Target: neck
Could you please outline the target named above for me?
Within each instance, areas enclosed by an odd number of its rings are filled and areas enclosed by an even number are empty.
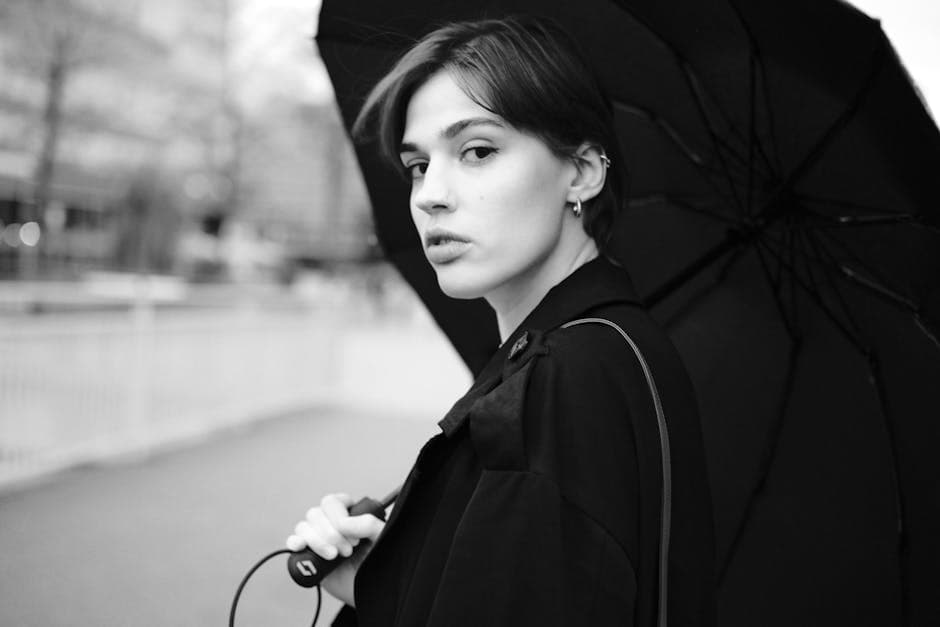
[[[559,283],[581,266],[598,256],[598,250],[592,238],[587,238],[579,247],[561,254],[554,254],[542,263],[536,265],[521,279],[522,285],[517,282],[497,293],[487,295],[486,299],[496,314],[501,343],[505,342],[512,333],[535,308],[553,286]]]

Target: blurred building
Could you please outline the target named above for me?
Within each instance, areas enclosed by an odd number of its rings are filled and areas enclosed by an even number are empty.
[[[366,250],[370,230],[365,203],[350,149],[341,146],[344,138],[331,104],[285,95],[256,97],[251,107],[243,107],[244,91],[239,84],[252,69],[232,62],[239,45],[231,25],[250,0],[5,0],[0,6],[0,216],[0,275],[21,274],[25,267],[40,275],[75,273],[86,268],[185,271],[204,261],[225,273],[227,251],[247,249],[224,245],[232,233],[267,250],[266,263],[287,263],[296,258],[357,258]],[[309,41],[298,42],[306,47],[306,58],[294,57],[311,73],[319,69]],[[277,16],[254,12],[259,24]],[[325,227],[333,233],[328,240],[320,235]]]

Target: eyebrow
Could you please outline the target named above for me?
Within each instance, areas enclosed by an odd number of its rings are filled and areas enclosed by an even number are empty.
[[[451,124],[441,131],[440,137],[446,140],[452,139],[468,128],[476,126],[490,125],[500,128],[505,128],[505,124],[494,118],[481,116],[470,118],[460,120]],[[416,144],[409,142],[402,142],[399,147],[399,153],[418,152],[419,148]]]

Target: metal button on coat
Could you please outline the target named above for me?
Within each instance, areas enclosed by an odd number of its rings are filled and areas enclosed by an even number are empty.
[[[512,360],[516,359],[527,348],[529,341],[529,334],[527,330],[519,337],[510,350],[509,359]]]

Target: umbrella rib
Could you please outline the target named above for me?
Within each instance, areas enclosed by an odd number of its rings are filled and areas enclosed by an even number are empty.
[[[736,226],[740,224],[738,220],[733,219],[708,210],[703,207],[698,207],[686,200],[667,194],[658,193],[629,199],[627,203],[627,207],[633,209],[639,209],[651,205],[656,205],[667,204],[688,212],[699,214],[729,225]]]
[[[720,284],[726,279],[732,268],[739,260],[747,247],[743,244],[732,250],[730,256],[725,261],[721,268],[716,275],[715,280],[715,284]]]
[[[908,312],[912,315],[915,323],[924,335],[940,350],[940,333],[929,323],[923,318],[921,306],[911,299],[884,285],[885,281],[869,268],[850,250],[846,246],[824,231],[817,231],[820,235],[825,237],[832,245],[837,247],[850,258],[852,262],[861,268],[862,272],[836,260],[835,264],[840,270],[839,276],[859,286],[880,297],[882,301]],[[875,276],[876,280],[869,277]],[[866,273],[871,276],[866,277]]]
[[[774,419],[768,429],[761,455],[756,480],[750,490],[741,516],[718,572],[718,582],[720,586],[726,575],[748,523],[752,516],[758,499],[763,491],[771,467],[775,458],[780,437],[783,427],[796,376],[796,366],[803,346],[802,339],[798,337],[792,341],[788,356],[786,372]]]
[[[836,249],[851,261],[857,267],[870,276],[876,278],[878,282],[887,283],[882,275],[868,266],[863,260],[844,243],[823,228],[816,231],[831,247]],[[837,265],[841,268],[844,264],[838,261]]]
[[[912,313],[918,313],[919,309],[918,305],[908,298],[900,294],[894,290],[871,278],[866,276],[861,272],[843,263],[840,268],[843,274],[849,281],[866,288],[872,293],[882,298],[882,300],[908,310]]]
[[[915,314],[920,313],[920,306],[910,298],[901,294],[896,290],[885,285],[887,281],[863,262],[859,257],[841,242],[824,231],[818,231],[822,236],[849,258],[855,267],[850,266],[843,262],[837,262],[837,266],[841,272],[841,276],[855,284],[867,288],[870,292],[879,296],[886,302],[891,303],[900,308],[905,309]]]
[[[824,292],[821,288],[813,269],[813,264],[818,267],[827,283],[832,287],[831,278],[828,272],[829,269],[818,256],[814,258],[810,253],[809,235],[803,228],[795,232],[801,252],[805,267],[805,273],[809,283],[814,291],[815,299],[821,304],[825,304]],[[848,312],[840,295],[836,293],[835,300],[839,310],[845,317],[845,327],[853,336],[859,340],[859,344],[863,346],[861,330],[854,317]],[[836,307],[825,306],[832,320],[839,319]]]
[[[708,92],[698,79],[694,70],[674,44],[662,36],[652,27],[648,21],[638,14],[623,2],[613,0],[613,4],[628,14],[636,21],[644,26],[647,32],[660,42],[672,55],[682,71],[687,83],[691,88],[703,122],[715,141],[716,137],[704,107],[704,97]],[[739,137],[743,136],[737,129],[727,114],[716,103],[715,107],[728,126],[732,134]],[[774,168],[768,163],[772,172]],[[697,100],[701,97],[702,101]]]
[[[878,402],[884,428],[888,439],[895,496],[897,524],[897,548],[899,557],[906,555],[907,549],[906,508],[904,496],[901,486],[899,457],[897,449],[897,437],[889,416],[889,409],[887,403],[886,387],[881,370],[881,363],[877,354],[873,350],[868,356],[868,364],[871,375],[870,379]],[[907,576],[904,568],[900,568],[899,575],[902,591],[907,589]]]
[[[777,173],[781,170],[779,159],[775,133],[772,125],[773,121],[772,111],[766,86],[765,74],[763,60],[759,54],[755,53],[750,58],[749,63],[753,64],[756,60],[757,64],[752,82],[751,107],[752,126],[751,135],[760,163],[764,166],[761,171],[765,178],[772,179],[779,178]],[[758,82],[761,86],[760,90],[763,96],[764,106],[768,120],[771,147],[775,154],[776,163],[772,162],[765,148],[757,129],[757,122],[756,115],[758,107],[756,94]],[[755,165],[759,161],[755,160]]]
[[[807,285],[812,291],[815,298],[822,302],[826,302],[820,289],[816,279],[803,235],[803,229],[794,228],[792,230],[794,241],[794,251],[803,262],[804,268],[804,274]],[[794,260],[794,268],[798,267]]]
[[[736,248],[745,245],[747,241],[737,230],[729,229],[724,240],[704,253],[687,265],[678,273],[653,290],[643,301],[648,308],[654,307],[678,288],[699,274],[719,260],[725,255]]]
[[[912,215],[900,212],[893,212],[880,207],[853,202],[842,199],[802,193],[797,192],[795,195],[802,201],[817,204],[830,205],[845,208],[864,211],[879,215],[890,216],[909,216]]]
[[[746,159],[738,153],[735,147],[729,142],[719,135],[715,140],[720,148],[724,149],[726,155],[732,160],[729,164],[729,172],[750,174],[751,170],[756,167],[757,162],[750,159]],[[773,169],[761,169],[760,171],[763,176],[769,178],[773,176]],[[739,135],[733,128],[731,132],[734,135]],[[738,136],[738,139],[750,142]],[[730,166],[739,166],[736,170]]]
[[[733,160],[732,163],[739,165],[746,171],[750,167],[759,165],[757,161],[752,161],[743,157],[735,146],[721,135],[716,133],[714,140],[717,148],[725,149],[724,154]],[[750,138],[744,136],[717,105],[714,107],[719,110],[724,121],[728,128],[728,135],[733,138],[743,143],[750,143]],[[773,177],[775,170],[774,166],[767,160],[766,155],[758,138],[756,145],[759,154],[763,157],[761,161],[765,167],[760,168],[760,172],[766,177]],[[755,138],[757,137],[755,130]]]
[[[881,371],[879,358],[873,349],[853,342],[866,358],[871,375],[870,380],[877,398],[884,428],[888,437],[896,505],[898,551],[900,555],[905,554],[907,540],[905,520],[905,506],[900,480],[899,456],[897,452],[896,435],[889,417],[888,407],[886,401],[886,388]],[[783,420],[784,405],[774,426],[774,439],[768,438],[758,479],[745,508],[745,512],[719,575],[719,582],[723,579],[746,523],[750,516],[757,497],[762,490],[776,449],[776,438],[779,434]],[[847,333],[836,320],[832,320],[843,333]],[[821,308],[832,319],[831,314],[825,306]],[[854,319],[849,315],[849,320],[854,324]],[[901,573],[903,587],[905,576]],[[805,290],[806,286],[800,282],[801,287]],[[768,249],[774,255],[773,251],[768,245]]]
[[[810,246],[816,255],[816,262],[820,267],[825,277],[830,289],[841,309],[843,314],[849,322],[856,333],[860,335],[861,331],[860,326],[854,317],[834,277],[839,275],[834,273],[832,269],[839,266],[838,262],[835,258],[819,239],[815,232],[808,231],[804,234]]]
[[[739,8],[735,2],[729,2],[731,7],[748,39],[750,52],[749,59],[750,64],[756,59],[760,70],[762,93],[766,110],[771,143],[775,159],[775,165],[772,165],[769,159],[761,148],[761,152],[771,171],[782,171],[782,167],[776,137],[770,94],[766,79],[767,75],[763,57],[756,38],[748,23],[744,18]]]
[[[754,185],[754,157],[756,138],[756,119],[755,115],[756,101],[756,72],[754,62],[754,56],[753,54],[748,57],[749,83],[749,105],[748,103],[749,116],[747,185],[746,209],[748,217],[753,214]]]
[[[695,151],[672,124],[660,115],[646,108],[617,99],[612,99],[614,107],[644,120],[660,129],[680,150],[693,165],[711,174],[726,174],[726,171],[709,165],[701,155]],[[718,135],[712,138],[720,147],[726,147],[729,153],[737,157],[732,148]],[[744,167],[744,160],[738,156],[737,160]]]
[[[798,287],[808,295],[810,299],[835,326],[844,337],[861,355],[869,355],[870,349],[862,344],[860,340],[851,333],[843,324],[829,309],[826,305],[798,275],[793,265],[782,259],[781,255],[770,246],[767,238],[761,237],[758,244],[762,246],[782,264],[790,274],[791,285]],[[795,308],[795,288],[791,288],[794,292],[791,296],[794,300]]]
[[[844,215],[831,217],[825,216],[818,217],[826,221],[823,226],[836,228],[841,227],[878,226],[905,224],[913,224],[919,226],[931,227],[921,222],[918,217],[912,214],[885,214],[881,215],[870,215],[866,216]]]
[[[670,123],[661,116],[644,107],[628,103],[618,99],[613,99],[613,105],[627,113],[643,119],[660,129],[679,149],[682,154],[695,166],[704,169],[717,172],[717,170],[708,166],[703,158],[687,143]]]
[[[885,286],[865,276],[854,269],[843,264],[840,268],[844,276],[850,281],[865,288],[871,293],[880,297],[882,301],[904,310],[911,314],[917,326],[924,334],[929,339],[940,349],[940,338],[937,333],[927,322],[922,315],[921,307],[915,302]]]
[[[832,280],[831,267],[838,268],[843,273],[835,275],[854,279],[886,300],[897,306],[912,309],[915,321],[922,331],[940,348],[937,337],[926,328],[913,302],[886,287],[859,275],[851,276],[846,273],[852,270],[834,257],[825,242],[820,240],[823,236],[839,246],[851,257],[857,259],[854,254],[825,232],[819,232],[819,235],[806,234],[810,244],[817,252],[818,259],[807,256],[808,260],[815,261],[823,269],[833,291],[848,319],[858,333],[859,328],[840,292]],[[871,375],[869,378],[876,396],[883,426],[888,440],[896,508],[897,528],[897,549],[899,555],[905,555],[907,550],[907,539],[904,496],[901,488],[899,458],[894,428],[889,416],[885,383],[881,370],[879,357],[873,348],[866,346],[863,351]],[[906,589],[906,576],[902,569],[900,576],[902,589]],[[826,256],[832,266],[827,266],[820,255],[820,249]]]
[[[783,258],[780,258],[781,270],[788,269],[789,284],[790,292],[789,291],[791,311],[793,315],[795,324],[798,324],[799,310],[797,306],[797,291],[796,282],[798,278],[794,262],[795,256],[795,236],[792,228],[786,231],[787,254],[789,261],[789,266],[785,264]]]
[[[778,287],[782,291],[780,287],[783,283],[783,275],[784,269],[782,264],[778,260],[776,268],[776,283]],[[795,318],[794,321],[795,324]]]
[[[936,345],[939,350],[940,348],[940,334],[937,329],[932,328],[923,318],[920,313],[914,313],[914,319],[916,324],[923,334]]]
[[[770,285],[775,305],[789,337],[794,340],[797,334],[795,326],[788,316],[779,292],[780,286],[780,276],[778,275],[776,279],[772,276],[771,271],[764,254],[760,247],[754,247],[760,262],[761,269]]]
[[[799,194],[797,196],[801,201],[816,204],[828,204],[833,206],[870,212],[868,215],[846,215],[830,216],[822,214],[815,210],[811,213],[821,221],[823,226],[830,228],[870,226],[880,226],[902,224],[910,224],[940,235],[940,225],[930,224],[923,216],[911,213],[895,212],[882,208],[835,199]]]
[[[672,330],[695,306],[699,302],[719,285],[724,279],[731,269],[741,257],[743,251],[743,247],[739,247],[733,250],[731,254],[718,272],[715,280],[699,289],[690,297],[685,300],[669,317],[662,320],[663,326],[668,330]]]
[[[692,95],[702,121],[714,145],[715,151],[724,169],[723,173],[725,177],[731,192],[731,197],[738,209],[743,212],[744,208],[726,162],[724,153],[721,149],[722,145],[718,138],[718,134],[706,110],[704,99],[704,92],[698,79],[690,65],[684,60],[680,58],[680,68]]]
[[[877,399],[882,421],[888,440],[896,508],[898,543],[899,556],[904,554],[906,542],[905,511],[900,481],[899,457],[897,452],[896,435],[889,417],[889,412],[886,400],[886,387],[881,372],[880,361],[875,350],[870,347],[866,347],[865,355],[871,377],[869,379],[873,387]],[[859,328],[828,271],[824,271],[832,289],[849,321],[858,333]],[[840,267],[839,263],[831,254],[822,242],[818,242],[816,238],[807,233],[807,240],[820,256],[818,245],[831,260],[832,265]],[[816,262],[820,267],[828,270],[827,266],[820,257]],[[903,587],[905,575],[902,571],[901,575]],[[813,260],[808,255],[806,259]]]
[[[768,84],[766,69],[762,55],[756,45],[752,38],[752,46],[753,56],[756,57],[759,69],[760,82],[767,122],[770,147],[772,151],[774,159],[773,164],[769,156],[764,152],[762,144],[758,144],[762,155],[769,168],[774,172],[779,172],[783,170],[776,133],[775,119],[773,113],[772,101]]]
[[[849,122],[857,113],[866,97],[873,89],[875,76],[881,71],[886,54],[887,43],[884,37],[878,40],[879,44],[874,51],[870,68],[865,80],[851,100],[839,115],[820,136],[816,143],[809,151],[796,168],[790,172],[783,185],[789,189],[793,189],[797,181],[811,169],[822,155],[831,142],[845,129]]]
[[[813,265],[816,265],[834,294],[835,300],[845,318],[847,325],[856,338],[861,338],[862,334],[860,327],[843,300],[840,293],[836,289],[830,274],[831,269],[818,254],[818,250],[814,245],[809,233],[804,229],[800,229],[798,233],[800,246],[805,265],[806,273],[820,303],[824,303],[823,292],[812,269]],[[833,318],[837,317],[835,308],[829,309]],[[810,247],[816,254],[815,258],[810,253]]]
[[[923,221],[921,217],[911,214],[889,214],[885,215],[857,216],[837,216],[831,219],[835,224],[827,224],[823,226],[837,228],[841,227],[884,226],[904,224],[910,224],[924,229],[936,234],[940,234],[940,227],[929,224]]]
[[[751,139],[756,139],[759,152],[768,169],[766,175],[771,178],[776,178],[775,173],[782,170],[776,138],[771,100],[766,78],[766,70],[757,40],[740,11],[739,7],[733,2],[729,2],[730,6],[748,39],[750,53],[748,58],[750,78],[750,93]],[[760,77],[761,90],[767,115],[771,147],[774,153],[775,163],[771,161],[756,133],[756,127],[753,118],[756,111],[755,94],[758,73]],[[755,73],[755,59],[759,72]],[[737,134],[732,124],[732,133]]]
[[[650,110],[618,100],[612,101],[615,107],[640,118],[655,126],[670,139],[684,156],[697,168],[704,174],[704,178],[716,196],[729,203],[735,200],[716,184],[712,177],[723,174],[727,176],[728,172],[711,166],[686,142],[675,128],[666,120]]]
[[[910,224],[915,227],[921,228],[934,234],[940,235],[940,225],[931,224],[927,222],[920,216],[909,214],[901,214],[897,215],[850,216],[838,216],[836,219],[839,223],[831,226],[840,227],[873,226],[879,226],[903,224]]]

